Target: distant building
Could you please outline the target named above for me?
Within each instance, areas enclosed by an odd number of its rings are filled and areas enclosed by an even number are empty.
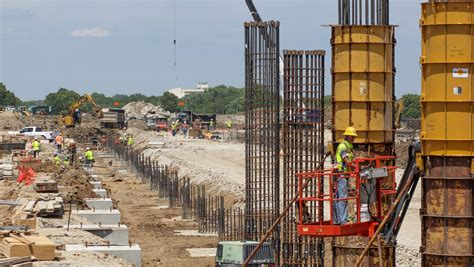
[[[209,86],[207,82],[199,82],[197,85],[197,87],[193,89],[181,88],[177,88],[169,89],[168,92],[173,94],[177,96],[178,98],[182,98],[186,96],[187,95],[197,93],[203,93],[209,90]]]

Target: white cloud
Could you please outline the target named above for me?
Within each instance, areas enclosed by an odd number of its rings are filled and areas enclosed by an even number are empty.
[[[110,35],[110,32],[105,29],[96,27],[97,28],[86,28],[73,30],[70,34],[71,36],[78,37],[85,37],[100,38],[104,38]]]

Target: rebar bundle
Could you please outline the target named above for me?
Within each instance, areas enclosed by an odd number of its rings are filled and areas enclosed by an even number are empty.
[[[279,22],[275,21],[268,22],[245,22],[245,97],[246,163],[245,219],[245,240],[258,240],[265,234],[279,214],[280,201],[279,164],[280,136],[280,124],[279,113],[280,99],[279,90],[280,86],[279,75]],[[279,253],[279,231],[274,231],[272,239],[276,253]]]
[[[319,165],[324,156],[324,67],[325,51],[318,50],[310,51],[300,51],[284,50],[284,86],[283,125],[283,151],[284,155],[283,166],[283,203],[286,207],[298,192],[298,184],[297,173],[315,170]],[[282,266],[324,266],[324,244],[322,239],[303,237],[297,235],[296,224],[298,217],[298,210],[296,204],[282,221]],[[315,206],[316,202],[308,203],[308,209],[313,219],[322,219],[323,213],[323,207]],[[310,184],[305,190],[314,192],[315,188]]]
[[[338,0],[338,9],[339,13],[338,22],[339,25],[389,25],[389,0]]]

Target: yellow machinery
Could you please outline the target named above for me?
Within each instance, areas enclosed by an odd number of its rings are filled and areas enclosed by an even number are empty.
[[[422,34],[422,54],[420,61],[422,68],[422,127],[421,131],[422,153],[418,166],[426,171],[422,181],[422,205],[421,209],[422,229],[422,245],[421,249],[423,266],[474,266],[474,241],[473,237],[474,221],[474,190],[472,161],[474,154],[474,91],[473,86],[474,48],[474,1],[432,1],[422,4],[422,12],[420,22]]]
[[[88,94],[84,94],[83,96],[76,101],[72,103],[67,114],[68,115],[63,116],[62,120],[63,124],[67,127],[73,127],[75,124],[74,115],[77,109],[83,105],[84,103],[89,102],[92,106],[95,113],[100,117],[102,116],[102,111],[101,107],[96,104],[92,97]]]

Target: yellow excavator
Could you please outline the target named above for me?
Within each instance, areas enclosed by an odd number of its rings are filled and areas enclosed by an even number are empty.
[[[80,122],[80,115],[78,114],[78,110],[84,103],[88,102],[92,105],[94,112],[98,118],[102,118],[102,108],[98,105],[96,104],[91,95],[90,95],[86,93],[80,98],[76,101],[74,102],[70,105],[68,113],[62,118],[62,123],[67,127],[74,127],[76,123]]]

